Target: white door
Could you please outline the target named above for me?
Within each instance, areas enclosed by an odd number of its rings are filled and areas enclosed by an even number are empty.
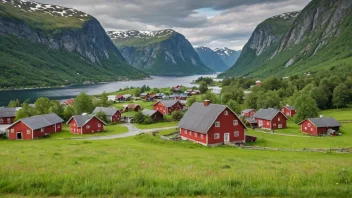
[[[278,128],[282,129],[280,128],[282,128],[282,124],[278,124]]]
[[[262,127],[263,125],[263,121],[261,119],[259,122],[259,127]]]
[[[224,142],[230,142],[230,138],[229,133],[225,133],[224,136]]]

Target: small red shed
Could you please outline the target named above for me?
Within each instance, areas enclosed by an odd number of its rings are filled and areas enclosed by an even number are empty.
[[[0,125],[4,124],[5,125],[14,123],[14,122],[16,115],[16,108],[0,108]]]
[[[245,109],[247,110],[243,110],[241,113],[242,116],[245,117],[253,117],[256,112],[256,110],[254,109]]]
[[[288,119],[282,112],[277,109],[271,108],[269,109],[261,109],[257,112],[253,116],[257,123],[257,126],[262,128],[265,129],[271,130],[278,129],[286,128],[287,126],[286,122]]]
[[[124,112],[127,112],[131,110],[134,111],[138,112],[139,111],[142,109],[140,105],[136,104],[129,104],[124,107]]]
[[[180,102],[179,100],[163,100],[159,101],[152,106],[154,106],[153,109],[158,111],[164,115],[170,114],[175,111],[181,111],[183,110],[183,106]]]
[[[328,118],[323,117],[319,118],[309,118],[299,123],[300,126],[301,124],[301,130],[304,134],[305,133],[315,136],[326,135],[330,135],[335,136],[336,134],[340,129],[341,125],[338,121],[333,118]]]
[[[121,118],[121,113],[118,109],[111,107],[96,107],[92,114],[95,115],[100,112],[106,113],[105,114],[107,118],[110,122],[120,122]]]
[[[296,111],[294,107],[292,106],[287,105],[281,108],[281,112],[288,118],[289,118],[295,115],[296,113]]]
[[[44,115],[40,115],[22,119],[14,123],[9,127],[8,128],[8,139],[13,140],[29,140],[49,135],[57,132],[61,132],[62,130],[62,122],[65,121],[58,116],[59,115],[53,114],[48,114]]]
[[[218,145],[223,144],[227,142],[236,143],[245,143],[246,139],[246,126],[233,111],[224,105],[214,104],[210,104],[210,101],[207,100],[202,103],[194,103],[189,109],[181,120],[178,125],[180,128],[180,134],[183,140],[188,140],[193,141],[203,145]]]
[[[82,135],[85,134],[89,134],[99,132],[103,132],[104,130],[104,125],[106,125],[107,124],[95,116],[87,115],[75,115],[68,120],[67,124],[71,125],[70,126],[70,132],[74,134],[78,134]]]
[[[75,99],[69,99],[65,101],[64,100],[64,104],[68,105],[69,106],[73,106],[74,100]]]
[[[148,116],[152,118],[153,122],[155,122],[162,121],[163,119],[163,114],[156,110],[154,110],[144,109],[142,112],[142,113],[144,116]]]

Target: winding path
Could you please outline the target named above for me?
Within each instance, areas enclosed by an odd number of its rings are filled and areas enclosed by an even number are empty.
[[[104,136],[96,136],[81,138],[76,138],[76,140],[102,140],[113,139],[129,137],[139,135],[137,134],[145,133],[162,130],[172,129],[177,128],[177,126],[160,128],[146,129],[142,130],[137,128],[133,125],[129,123],[128,124],[124,124],[122,125],[128,128],[128,132],[121,134],[112,135]]]

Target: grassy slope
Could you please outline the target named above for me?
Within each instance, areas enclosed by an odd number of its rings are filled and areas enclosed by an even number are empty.
[[[155,37],[137,38],[133,38],[117,39],[113,39],[113,41],[117,47],[138,47],[143,47],[154,44],[155,43],[159,43],[163,41],[167,40],[172,37],[174,33],[161,37]]]

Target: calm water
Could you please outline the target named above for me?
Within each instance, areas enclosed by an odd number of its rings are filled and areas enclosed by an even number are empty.
[[[77,85],[64,88],[40,89],[22,90],[0,91],[0,106],[7,106],[10,100],[18,99],[21,101],[28,99],[30,99],[32,103],[34,101],[40,97],[47,97],[51,99],[60,100],[71,98],[77,96],[79,93],[84,92],[90,95],[100,94],[104,92],[112,92],[117,91],[121,88],[132,87],[140,87],[144,85],[147,85],[153,88],[160,88],[169,87],[177,85],[191,86],[191,82],[197,79],[202,76],[205,77],[211,77],[215,78],[217,75],[193,75],[195,76],[177,77],[171,77],[151,76],[154,78],[150,80],[145,80],[122,82],[114,82],[105,84],[87,85]]]

